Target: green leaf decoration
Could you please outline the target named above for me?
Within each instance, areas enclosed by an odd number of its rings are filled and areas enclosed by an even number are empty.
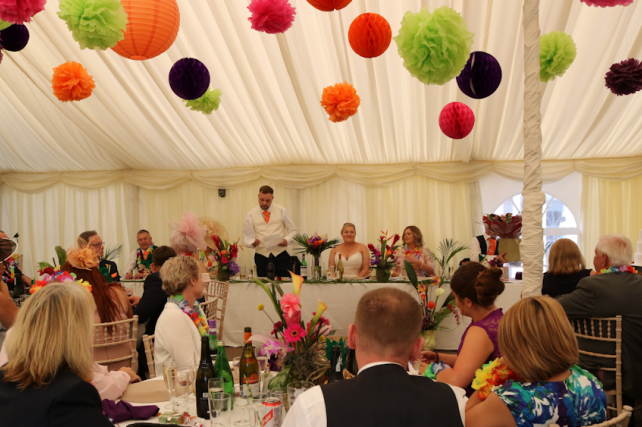
[[[114,260],[119,257],[121,253],[123,248],[122,244],[114,246],[110,245],[109,245],[105,247],[104,255],[103,258],[107,260]]]
[[[419,13],[407,12],[402,21],[399,35],[394,38],[398,48],[398,52],[404,61],[404,67],[415,77],[425,84],[432,84],[443,85],[459,75],[465,66],[470,56],[474,34],[469,31],[466,22],[460,14],[447,6],[436,8],[432,14],[425,6]]]
[[[86,48],[106,50],[115,46],[119,41],[124,39],[124,33],[127,28],[128,18],[120,0],[61,0],[58,16],[65,21],[74,38],[79,43],[81,50]]]
[[[12,23],[8,22],[7,22],[0,20],[0,31],[5,29],[12,25]]]
[[[291,382],[289,374],[290,370],[292,366],[288,365],[281,370],[268,384],[268,389],[271,390],[286,389],[288,384]]]
[[[571,36],[561,31],[555,31],[541,36],[540,41],[540,81],[547,82],[563,75],[575,60],[577,52],[576,44]],[[507,214],[507,223],[512,219]]]
[[[59,265],[62,266],[66,263],[67,258],[67,254],[65,250],[60,246],[56,246],[55,249],[58,259]]]
[[[216,90],[209,89],[204,95],[197,99],[193,100],[184,100],[186,107],[188,107],[193,111],[198,111],[204,113],[202,114],[211,115],[214,110],[218,110],[219,106],[221,102],[221,97],[222,93],[220,89],[214,89]]]
[[[404,261],[404,267],[407,274],[408,278],[411,283],[415,288],[416,289],[418,289],[418,280],[416,272],[412,264],[407,261]]]

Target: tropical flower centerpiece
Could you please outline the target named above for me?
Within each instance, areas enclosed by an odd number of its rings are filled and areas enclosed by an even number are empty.
[[[320,301],[311,321],[306,324],[302,317],[300,298],[301,289],[304,281],[302,277],[291,272],[293,287],[293,293],[284,294],[279,284],[271,280],[267,285],[258,279],[254,279],[255,283],[262,287],[268,295],[279,318],[276,323],[270,318],[274,325],[272,335],[254,334],[250,340],[264,343],[259,353],[265,355],[274,361],[276,359],[282,370],[269,382],[269,389],[285,388],[291,381],[303,381],[320,382],[323,378],[330,365],[325,356],[326,352],[325,344],[326,336],[331,334],[331,326],[328,320],[321,316],[328,307]],[[259,310],[265,312],[263,306],[259,305]]]
[[[314,266],[314,280],[317,281],[321,279],[320,257],[322,252],[335,247],[339,244],[340,240],[336,238],[329,241],[326,233],[322,238],[316,231],[310,238],[305,234],[298,234],[292,239],[301,246],[299,253],[311,254],[314,258],[315,265]]]
[[[214,258],[218,263],[218,280],[226,282],[230,277],[235,275],[241,270],[234,260],[238,255],[238,241],[234,244],[230,244],[226,239],[221,239],[216,235],[212,235],[212,239],[217,249],[213,254]]]
[[[520,238],[522,227],[522,215],[514,215],[508,213],[505,215],[490,214],[483,217],[484,225],[494,234],[501,239],[501,251],[506,253],[504,259],[509,262],[522,260],[519,249]]]
[[[455,297],[452,292],[448,295],[440,308],[437,308],[437,304],[441,296],[446,292],[442,287],[443,283],[439,277],[429,277],[419,282],[413,266],[408,262],[404,260],[404,266],[409,280],[413,285],[417,291],[421,302],[422,310],[424,314],[421,335],[424,339],[424,350],[433,351],[435,346],[434,332],[437,330],[443,330],[441,323],[452,314],[455,318],[457,325],[460,325],[460,319],[455,302]]]
[[[370,263],[371,267],[375,269],[377,281],[381,283],[384,282],[388,282],[390,276],[390,272],[396,265],[395,261],[396,259],[395,253],[399,246],[395,244],[399,241],[400,237],[397,233],[392,237],[388,237],[388,232],[383,232],[380,237],[380,241],[376,248],[372,243],[368,245],[371,255]],[[391,238],[392,238],[392,244],[388,245]]]

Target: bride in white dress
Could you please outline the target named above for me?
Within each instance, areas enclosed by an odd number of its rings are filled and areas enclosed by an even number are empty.
[[[368,249],[366,245],[355,242],[356,229],[353,223],[347,223],[342,226],[341,235],[343,239],[343,243],[332,249],[329,258],[329,268],[338,266],[340,254],[344,270],[344,278],[354,278],[365,277],[369,274],[370,268],[370,262]]]

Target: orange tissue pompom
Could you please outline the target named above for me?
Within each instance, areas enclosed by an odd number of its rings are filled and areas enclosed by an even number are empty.
[[[55,68],[52,80],[52,87],[56,96],[59,100],[64,102],[71,101],[80,101],[90,96],[95,85],[93,78],[81,64],[76,62],[71,61],[63,64]]]
[[[333,86],[326,87],[323,91],[321,104],[329,115],[332,122],[341,122],[356,114],[360,103],[360,98],[357,94],[356,89],[350,84],[346,82],[340,83]]]

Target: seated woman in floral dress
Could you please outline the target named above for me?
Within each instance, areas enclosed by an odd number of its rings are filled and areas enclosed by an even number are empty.
[[[576,365],[579,355],[576,337],[561,305],[548,296],[523,299],[510,308],[499,323],[498,339],[503,358],[496,361],[491,366],[479,371],[474,383],[480,391],[469,399],[466,409],[466,427],[532,427],[554,423],[560,426],[578,427],[602,423],[606,418],[606,396],[599,381],[592,375]]]

